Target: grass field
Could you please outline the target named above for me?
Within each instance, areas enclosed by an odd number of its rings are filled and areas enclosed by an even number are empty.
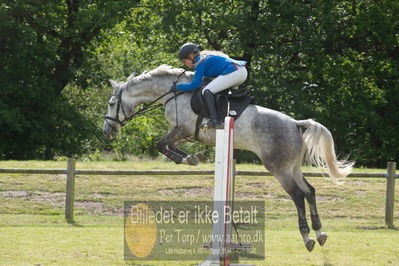
[[[185,201],[200,200],[212,200],[213,176],[78,176],[76,180],[75,209],[75,223],[68,223],[64,221],[65,175],[0,174],[0,264],[6,265],[194,265],[200,261],[145,261],[139,262],[123,261],[123,202],[129,200],[181,200]],[[329,235],[326,245],[322,247],[316,246],[312,254],[306,251],[297,228],[297,219],[295,206],[273,177],[254,177],[238,176],[236,182],[236,199],[264,200],[266,208],[265,244],[265,261],[252,261],[257,265],[399,265],[399,231],[386,229],[384,224],[386,183],[384,179],[348,179],[344,185],[335,185],[326,178],[307,178],[316,189],[318,206],[324,229]],[[168,169],[172,170],[195,169],[213,169],[213,164],[205,164],[198,168],[179,166],[160,160],[155,161],[103,162],[77,162],[77,169]],[[65,168],[66,161],[7,161],[0,163],[0,168]],[[252,165],[238,165],[237,170],[262,170],[262,166]],[[395,204],[395,224],[399,225],[399,197],[397,194]],[[384,169],[355,169],[360,172],[384,172]],[[399,186],[397,181],[396,190],[398,194]]]

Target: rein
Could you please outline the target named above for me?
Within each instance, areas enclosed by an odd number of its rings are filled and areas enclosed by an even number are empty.
[[[109,123],[108,120],[118,123],[120,126],[124,126],[124,125],[135,117],[141,115],[159,108],[163,106],[163,104],[156,104],[157,102],[158,101],[170,93],[173,93],[173,91],[169,91],[163,94],[159,97],[148,104],[147,103],[144,107],[128,116],[125,111],[123,106],[122,99],[123,89],[121,89],[118,94],[118,99],[116,113],[115,117],[108,116],[104,116],[104,118],[106,122],[112,129],[116,131],[116,130],[115,126]],[[167,100],[164,105],[166,106],[167,103],[173,99],[175,99],[176,115],[176,121],[177,119],[177,102],[176,98],[184,92],[178,93],[175,90],[174,92],[175,95]],[[186,71],[185,69],[177,78],[174,82],[175,85],[181,77]],[[119,118],[119,110],[121,109],[125,119],[121,120]]]

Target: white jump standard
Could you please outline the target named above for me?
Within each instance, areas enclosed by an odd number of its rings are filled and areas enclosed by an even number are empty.
[[[246,264],[231,264],[231,251],[234,247],[231,241],[232,237],[232,220],[227,217],[231,214],[226,213],[233,211],[234,187],[234,158],[233,154],[234,148],[233,144],[234,140],[234,119],[231,117],[226,117],[225,120],[224,129],[216,130],[215,170],[214,183],[214,212],[219,213],[219,218],[216,223],[213,224],[212,235],[213,242],[209,246],[211,253],[206,260],[206,261],[200,264],[201,266],[220,265],[227,266],[244,265]]]

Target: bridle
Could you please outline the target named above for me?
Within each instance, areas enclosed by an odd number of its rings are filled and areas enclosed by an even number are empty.
[[[104,116],[105,121],[115,132],[117,129],[113,124],[109,123],[109,120],[118,123],[121,127],[131,120],[135,117],[141,115],[159,108],[164,105],[156,102],[168,95],[170,93],[174,93],[174,96],[165,101],[165,106],[170,100],[175,99],[175,102],[177,97],[184,92],[177,93],[176,91],[169,91],[163,94],[159,97],[151,102],[145,105],[139,110],[129,115],[125,111],[122,100],[123,89],[120,89],[117,95],[113,95],[118,98],[115,117],[108,116]],[[124,117],[121,121],[119,118],[119,110],[122,110]],[[180,77],[187,71],[183,71],[177,78],[174,82],[176,84]],[[177,118],[177,103],[176,105],[176,120]]]
[[[162,104],[156,104],[157,102],[158,101],[167,95],[172,92],[168,92],[162,95],[136,112],[133,113],[129,115],[128,116],[123,105],[122,100],[123,89],[121,89],[118,94],[119,95],[113,95],[118,97],[116,112],[116,113],[115,117],[108,116],[104,116],[106,122],[112,129],[116,131],[117,130],[113,124],[109,123],[109,120],[117,123],[121,126],[124,126],[127,122],[131,120],[135,117],[146,113],[159,108],[164,105]],[[119,112],[121,109],[124,116],[122,120],[119,119]],[[171,97],[174,98],[175,96]]]

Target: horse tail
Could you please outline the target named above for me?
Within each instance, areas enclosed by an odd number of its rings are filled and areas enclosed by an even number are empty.
[[[335,151],[334,145],[334,141],[330,132],[326,127],[319,123],[311,119],[306,120],[295,121],[297,125],[306,129],[303,133],[303,139],[307,150],[306,153],[306,160],[309,164],[324,168],[335,183],[336,180],[333,179],[340,179],[345,177],[351,173],[354,163],[346,160],[338,160]]]

